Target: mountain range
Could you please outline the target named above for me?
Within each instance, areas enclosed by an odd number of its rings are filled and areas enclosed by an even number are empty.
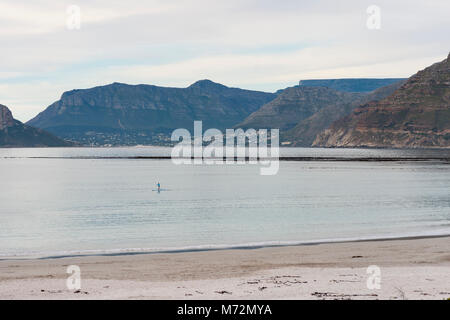
[[[86,144],[102,145],[107,144],[115,145],[164,144],[168,142],[171,132],[177,128],[184,128],[192,130],[194,120],[202,120],[204,128],[217,128],[221,130],[231,127],[268,102],[275,98],[277,94],[228,87],[208,80],[200,80],[186,88],[174,88],[149,85],[132,85],[117,83],[88,89],[67,91],[63,94],[61,98],[26,124],[44,129],[61,137],[77,141]]]
[[[119,145],[171,145],[170,134],[175,128],[185,128],[192,131],[193,121],[203,120],[203,129],[214,128],[222,130],[229,128],[280,129],[282,145],[293,146],[342,147],[391,147],[408,148],[431,147],[450,147],[450,55],[446,59],[419,72],[408,79],[397,78],[387,79],[345,79],[301,80],[299,85],[272,93],[232,88],[207,80],[200,80],[185,88],[162,87],[151,85],[132,85],[117,83],[86,89],[78,89],[64,92],[59,100],[49,106],[34,118],[25,124],[13,119],[11,112],[3,105],[0,109],[0,146],[67,146],[73,144],[63,139],[82,145],[98,146]]]
[[[374,100],[379,100],[393,93],[401,84],[402,80],[392,82],[386,86],[367,93],[363,92],[353,92],[339,91],[328,87],[306,86],[306,85],[291,87],[281,91],[275,99],[263,106],[248,117],[235,127],[250,128],[279,128],[284,145],[299,146],[311,146],[318,133],[329,127],[329,125],[334,121],[349,114],[353,109],[364,103]]]
[[[300,80],[299,85],[302,86],[312,86],[325,87],[333,89],[340,91],[351,92],[365,92],[367,93],[375,90],[379,88],[391,85],[400,81],[407,80],[404,78],[347,78],[345,79],[322,79],[304,80]]]
[[[0,105],[0,147],[65,147],[75,145],[72,143],[61,139],[51,134],[40,129],[37,129],[24,124],[19,121],[14,119],[10,110],[5,105]]]
[[[450,54],[446,59],[420,71],[411,77],[397,90],[391,95],[379,101],[372,101],[357,108],[349,115],[333,123],[330,128],[319,134],[313,143],[314,146],[335,147],[384,147],[407,148],[434,147],[450,147]]]

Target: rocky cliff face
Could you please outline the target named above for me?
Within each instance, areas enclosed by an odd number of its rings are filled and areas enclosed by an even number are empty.
[[[201,80],[186,88],[179,88],[161,87],[149,85],[130,85],[118,83],[82,90],[74,90],[64,93],[59,101],[54,103],[32,120],[28,124],[47,130],[59,136],[84,143],[123,145],[146,144],[154,144],[153,138],[160,133],[169,135],[173,129],[180,128],[192,129],[194,120],[202,120],[204,128],[216,128],[221,129],[230,128],[276,96],[275,94],[228,87],[208,80]]]
[[[348,104],[363,97],[364,94],[356,93],[341,92],[336,90],[323,87],[311,87],[295,86],[284,90],[272,101],[263,106],[257,111],[253,113],[236,127],[247,128],[277,128],[281,131],[286,131],[296,126],[301,121],[310,117],[326,107],[332,105],[337,105]]]
[[[336,120],[350,114],[353,109],[364,103],[374,100],[379,100],[387,96],[400,86],[403,81],[391,81],[392,84],[367,93],[339,91],[331,88],[304,85],[288,88],[280,92],[277,98],[268,103],[252,114],[236,127],[247,128],[276,128],[280,129],[282,141],[292,146],[311,146],[317,135],[323,130],[327,128]],[[352,79],[351,84],[356,85],[358,79]],[[340,83],[337,79],[335,82]]]
[[[51,134],[42,130],[25,125],[19,121],[14,119],[10,110],[5,105],[0,105],[0,147],[57,147],[72,146],[73,143],[62,140]]]
[[[408,148],[435,147],[450,147],[450,54],[448,58],[425,69],[412,76],[392,95],[378,102],[372,102],[357,108],[348,116],[333,123],[331,127],[320,134],[314,141],[313,146],[338,147],[385,147]]]
[[[6,106],[2,105],[0,105],[0,130],[3,130],[14,125],[14,120],[10,111]]]
[[[335,121],[351,113],[354,109],[362,104],[372,101],[378,101],[390,95],[404,83],[404,81],[399,81],[375,90],[367,94],[354,96],[350,101],[342,103],[337,103],[333,101],[311,116],[301,121],[292,129],[284,133],[283,138],[284,140],[291,141],[291,146],[297,146],[302,147],[311,146],[318,134],[331,125]]]

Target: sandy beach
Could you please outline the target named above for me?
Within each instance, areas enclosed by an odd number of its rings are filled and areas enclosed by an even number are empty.
[[[10,260],[0,261],[0,299],[440,299],[450,299],[450,237],[406,239],[334,243],[238,250],[225,250],[161,254],[148,254],[101,256],[90,256],[48,259]],[[78,265],[81,271],[81,290],[67,289],[66,281],[69,276],[66,272],[69,265]],[[379,268],[379,288],[369,288],[375,274],[368,273],[367,267],[375,265]]]

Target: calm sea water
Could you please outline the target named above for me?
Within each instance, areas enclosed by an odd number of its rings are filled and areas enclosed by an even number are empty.
[[[80,148],[58,149],[0,149],[0,257],[21,256],[44,256],[114,252],[152,251],[298,243],[328,240],[357,239],[419,235],[450,234],[450,165],[442,162],[281,162],[278,174],[274,176],[260,176],[258,165],[175,165],[169,160],[109,159],[74,159],[78,157],[117,157],[170,155],[170,148]],[[281,154],[287,156],[403,157],[449,155],[449,151],[325,149],[296,149],[282,149]],[[153,191],[158,180],[163,185],[161,193]]]

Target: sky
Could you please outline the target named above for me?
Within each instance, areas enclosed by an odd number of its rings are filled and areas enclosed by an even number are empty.
[[[443,60],[450,52],[450,0],[347,1],[323,0],[310,1],[272,0],[126,0],[57,0],[1,0],[0,5],[0,103],[9,107],[18,120],[27,121],[59,99],[64,91],[86,88],[116,82],[135,84],[141,83],[185,88],[199,79],[209,79],[228,86],[273,92],[279,89],[295,85],[302,79],[400,77],[408,77],[431,64]]]

